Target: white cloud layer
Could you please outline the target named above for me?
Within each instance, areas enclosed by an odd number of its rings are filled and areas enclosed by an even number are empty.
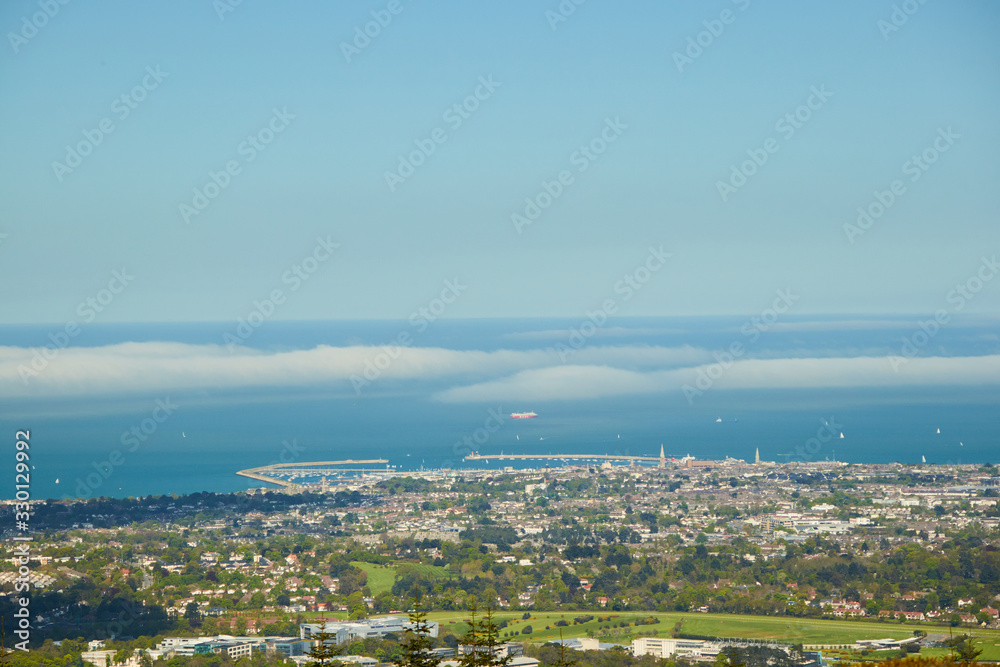
[[[47,360],[38,349],[0,346],[0,398],[25,397],[63,397],[211,389],[247,389],[290,386],[302,386],[350,380],[352,376],[376,379],[428,380],[466,376],[502,376],[518,370],[561,364],[557,353],[551,349],[479,351],[375,346],[332,347],[322,346],[306,350],[270,352],[214,345],[193,345],[169,342],[135,342],[98,347],[77,347],[58,350]],[[587,364],[607,364],[638,367],[688,366],[710,358],[708,352],[691,347],[673,348],[638,346],[630,347],[585,347],[571,354],[574,361]]]
[[[374,386],[381,380],[436,382],[434,398],[448,402],[489,401],[569,400],[678,391],[686,384],[704,390],[875,387],[908,387],[1000,385],[1000,356],[913,358],[894,365],[884,356],[741,359],[723,369],[706,350],[690,347],[671,348],[644,346],[585,346],[562,361],[553,349],[469,351],[436,348],[342,347],[320,346],[306,350],[267,352],[245,348],[165,342],[146,342],[62,349],[47,361],[36,348],[0,347],[0,398],[65,398],[167,393],[208,389],[217,391],[331,385],[349,388],[352,376],[368,378]]]
[[[599,398],[625,395],[681,391],[686,384],[697,390],[842,388],[853,387],[920,387],[1000,384],[1000,355],[975,357],[936,357],[905,360],[894,365],[888,357],[753,359],[735,361],[727,369],[718,363],[682,369],[639,372],[601,367],[574,366],[523,371],[501,379],[444,390],[434,395],[438,400],[449,402]]]

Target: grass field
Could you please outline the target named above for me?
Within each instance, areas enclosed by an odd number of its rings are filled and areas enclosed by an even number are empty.
[[[841,660],[849,662],[878,662],[888,660],[898,656],[898,651],[891,650],[887,651],[872,651],[865,657],[858,651],[824,651],[824,657],[828,660]],[[978,657],[980,661],[1000,661],[1000,644],[993,643],[986,639],[980,639],[976,647],[983,650],[982,654]],[[920,650],[919,656],[932,658],[948,656],[951,652],[948,648],[934,647]]]
[[[932,633],[947,633],[947,628],[933,628],[925,625],[850,621],[802,619],[787,617],[749,616],[718,614],[685,613],[585,612],[532,612],[532,619],[522,620],[523,612],[498,612],[495,620],[507,620],[509,625],[503,632],[509,633],[508,638],[532,642],[543,642],[559,638],[559,629],[553,624],[560,619],[570,624],[562,628],[563,638],[586,636],[589,630],[597,636],[609,633],[608,641],[627,641],[629,636],[669,635],[674,624],[683,619],[682,632],[699,635],[761,639],[775,639],[783,642],[811,644],[848,644],[860,639],[892,638],[901,639],[913,636],[913,631],[919,629]],[[450,632],[459,635],[466,630],[464,620],[469,614],[461,612],[432,612],[429,617],[442,623],[441,634]],[[1000,635],[997,631],[971,630],[979,639],[979,647],[984,649],[982,660],[1000,659]],[[634,626],[636,619],[651,616],[659,618],[659,624]],[[595,620],[574,626],[573,617],[594,614]],[[626,627],[603,628],[600,626],[617,625],[623,622],[632,622]],[[521,631],[530,624],[532,632],[525,636]],[[598,622],[597,617],[613,617],[608,621]]]
[[[901,639],[913,636],[914,630],[922,630],[930,634],[948,634],[948,627],[926,625],[837,620],[822,620],[785,617],[669,612],[651,612],[573,611],[562,610],[550,612],[531,612],[531,619],[523,620],[524,611],[497,611],[494,616],[496,622],[507,620],[509,626],[501,631],[501,638],[513,641],[540,643],[559,639],[559,629],[554,623],[563,619],[569,624],[562,628],[562,636],[567,639],[592,634],[604,641],[627,643],[632,637],[658,635],[666,638],[675,624],[683,619],[682,632],[697,635],[754,639],[771,639],[786,643],[821,644],[853,644],[856,640],[886,638]],[[1000,632],[994,630],[955,628],[955,634],[972,633],[977,639],[977,646],[983,650],[980,660],[1000,661]],[[368,585],[374,595],[392,588],[397,564],[384,567],[368,563],[352,562],[368,573]],[[450,633],[460,637],[466,630],[467,611],[439,611],[428,613],[429,619],[441,623],[440,637]],[[444,568],[421,564],[415,566],[435,576],[448,577],[448,571]],[[657,624],[635,626],[635,620],[648,617],[660,618]],[[574,617],[592,615],[595,619],[582,624],[573,624]],[[926,654],[946,653],[945,649],[929,649]],[[320,615],[329,618],[331,614],[309,613],[309,617]],[[528,625],[533,629],[527,635],[521,631]],[[851,651],[852,659],[859,659],[859,654]]]
[[[401,563],[383,566],[364,562],[352,561],[351,564],[365,571],[368,576],[367,584],[374,596],[382,592],[390,591],[395,580],[396,569]],[[414,563],[403,563],[418,569],[422,573],[431,576],[445,578],[449,577],[449,571],[443,567],[436,567],[431,565]]]

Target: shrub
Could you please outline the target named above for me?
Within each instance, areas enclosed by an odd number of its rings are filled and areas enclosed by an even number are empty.
[[[521,630],[522,634],[527,635],[532,633],[532,627],[531,625],[527,625]]]

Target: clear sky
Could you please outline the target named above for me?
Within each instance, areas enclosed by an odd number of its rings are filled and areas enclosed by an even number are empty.
[[[691,2],[561,2],[551,0],[494,2],[284,2],[209,0],[150,3],[9,0],[0,4],[0,156],[0,323],[58,323],[80,319],[80,303],[117,291],[98,315],[101,322],[232,321],[280,289],[276,319],[405,318],[458,280],[461,287],[447,317],[578,316],[601,305],[627,275],[644,282],[619,312],[631,315],[759,314],[782,288],[798,295],[797,313],[924,314],[945,307],[954,287],[983,279],[964,312],[1000,312],[1000,280],[983,280],[1000,244],[1000,122],[1000,4],[983,1]],[[194,214],[211,174],[227,185]],[[884,214],[856,228],[859,206]],[[649,273],[650,248],[671,256]],[[547,205],[528,225],[531,212],[527,199]],[[419,150],[412,173],[399,160]],[[66,156],[83,141],[83,157]]]

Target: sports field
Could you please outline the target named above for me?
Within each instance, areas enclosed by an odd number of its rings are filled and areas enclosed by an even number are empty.
[[[587,636],[589,631],[596,636],[609,635],[608,641],[625,641],[627,636],[669,636],[674,625],[683,619],[682,632],[695,635],[757,639],[772,639],[788,643],[819,644],[853,644],[857,639],[902,638],[912,637],[914,630],[919,629],[929,633],[947,633],[947,628],[926,625],[835,620],[821,620],[780,617],[692,613],[654,613],[578,611],[531,612],[531,619],[521,619],[524,612],[499,612],[495,614],[496,621],[508,620],[508,626],[501,633],[508,633],[506,638],[534,642],[543,642],[560,638],[555,622],[562,620],[569,624],[562,628],[563,638]],[[957,629],[957,633],[972,633],[980,639],[979,647],[984,649],[982,659],[1000,659],[1000,631]],[[441,634],[453,633],[459,635],[465,631],[466,612],[431,612],[429,617],[442,623]],[[661,623],[635,626],[636,619],[658,617]],[[594,615],[594,620],[574,625],[574,617]],[[522,634],[526,626],[532,626],[528,635]]]
[[[365,571],[368,576],[367,584],[371,591],[372,595],[377,595],[382,592],[390,591],[395,580],[396,568],[402,563],[397,563],[383,566],[359,561],[352,561],[351,564]],[[436,577],[447,578],[450,572],[445,567],[436,567],[428,564],[410,563],[404,564],[416,568],[424,574]]]

